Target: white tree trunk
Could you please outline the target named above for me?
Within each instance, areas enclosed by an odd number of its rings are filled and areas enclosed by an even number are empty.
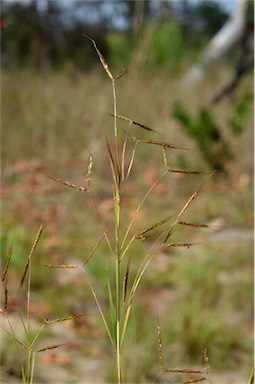
[[[208,45],[202,53],[200,58],[196,64],[188,71],[184,78],[184,85],[190,85],[194,83],[202,78],[208,65],[213,62],[227,54],[241,39],[245,31],[246,19],[248,0],[236,0],[236,4],[232,14],[225,24],[220,30],[212,39]]]

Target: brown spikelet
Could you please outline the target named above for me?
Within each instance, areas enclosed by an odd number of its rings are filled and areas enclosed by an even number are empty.
[[[95,252],[98,248],[105,237],[105,232],[98,242],[93,248],[88,256],[85,260],[82,265],[83,265],[83,267],[87,264],[90,259],[94,254]]]
[[[214,172],[211,172],[204,182],[198,187],[196,188],[190,197],[181,210],[178,214],[177,219],[179,219],[183,214],[186,210],[190,204],[202,189],[203,186],[206,181],[207,180],[216,172],[212,171]]]
[[[92,173],[93,165],[93,158],[92,154],[90,154],[88,162],[88,165],[86,179],[87,185],[90,187]]]
[[[175,169],[171,169],[167,168],[168,172],[174,173],[189,174],[196,175],[209,174],[211,173],[196,171],[181,170]]]
[[[43,227],[41,224],[40,226],[33,244],[30,252],[28,256],[26,265],[20,282],[19,289],[20,290],[22,286],[26,276],[28,269],[31,258],[32,255],[35,250],[41,235],[43,228]]]
[[[165,244],[168,240],[170,236],[171,236],[173,232],[173,228],[171,228],[167,233],[163,241],[163,244]]]
[[[95,40],[92,39],[92,38],[85,34],[83,34],[83,36],[90,40],[92,43],[96,51],[101,63],[107,74],[110,78],[112,80],[114,80],[114,78],[111,72],[110,71],[108,66],[104,58],[101,53],[97,47]]]
[[[181,210],[178,215],[178,217],[179,219],[186,210],[192,201],[197,195],[200,192],[201,188],[202,187],[199,187],[195,189],[195,190],[190,197]]]
[[[0,313],[7,313],[8,305],[8,291],[6,285],[2,283],[4,291],[4,301],[3,308],[0,308]]]
[[[143,129],[147,131],[155,133],[161,136],[163,135],[160,132],[153,129],[145,125],[131,119],[127,117],[120,115],[117,114],[116,117],[117,118],[121,120],[127,121],[132,124],[138,126]],[[110,113],[106,113],[109,115],[114,117],[114,114]]]
[[[168,169],[169,171],[168,167],[168,163],[167,160],[166,151],[165,147],[162,147],[163,155],[164,165],[167,171]]]
[[[86,316],[83,314],[81,315],[75,315],[71,316],[73,315],[62,317],[64,318],[59,318],[51,320],[45,319],[44,322],[45,324],[49,324],[61,322],[69,320],[73,320],[77,318],[77,317]]]
[[[136,238],[139,239],[144,239],[144,235],[148,232],[158,227],[159,227],[165,223],[173,217],[175,215],[170,215],[172,216],[169,216],[159,221],[151,226],[140,232],[136,235]]]
[[[48,175],[44,175],[47,177],[59,183],[70,187],[78,191],[80,191],[87,192],[88,190],[86,188],[78,186],[62,179],[60,178],[56,178]]]
[[[164,369],[163,372],[168,372],[179,373],[196,374],[201,374],[205,373],[200,370],[186,369],[180,369],[176,368],[178,369]]]
[[[123,281],[123,300],[124,304],[126,302],[126,298],[128,282],[130,266],[131,258],[129,257],[125,273]]]
[[[61,344],[54,345],[47,347],[43,348],[36,351],[37,352],[43,352],[47,350],[50,350],[58,348],[63,346],[69,343],[63,343]]]
[[[5,281],[7,274],[11,258],[12,252],[11,250],[9,253],[9,254],[5,267],[3,273],[1,282],[3,283]]]
[[[47,267],[50,268],[78,268],[81,266],[70,264],[48,264]]]
[[[198,245],[201,243],[169,243],[171,244],[166,243],[166,244],[163,245],[168,248],[173,247],[186,247],[188,248],[194,245]]]
[[[133,140],[139,142],[147,144],[149,144],[163,147],[164,148],[176,149],[183,150],[189,150],[188,148],[177,146],[171,143],[163,141],[157,141],[149,139],[139,139],[134,136],[129,135],[127,134],[128,137]]]
[[[183,221],[179,221],[177,224],[186,226],[199,227],[204,228],[208,228],[208,225],[207,224],[191,223]]]
[[[159,360],[161,371],[163,371],[163,350],[161,336],[161,330],[160,325],[159,316],[157,316],[157,334],[158,340],[159,356]]]

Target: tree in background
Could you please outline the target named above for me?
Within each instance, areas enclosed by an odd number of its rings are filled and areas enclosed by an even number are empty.
[[[206,36],[211,36],[225,20],[227,14],[217,3],[210,1],[203,1],[197,4],[190,3],[186,0],[177,1],[157,1],[153,0],[119,1],[100,0],[86,1],[76,0],[64,3],[58,0],[48,0],[44,3],[33,0],[27,3],[18,2],[14,3],[1,2],[2,10],[2,62],[10,65],[21,66],[32,66],[36,68],[59,68],[67,62],[81,69],[88,69],[94,66],[95,59],[88,45],[84,43],[83,33],[92,36],[97,42],[103,55],[107,58],[108,54],[118,65],[122,60],[122,65],[126,65],[133,52],[137,47],[145,29],[152,23],[156,24],[155,35],[149,33],[147,38],[151,39],[149,61],[152,57],[152,65],[170,67],[166,63],[176,57],[179,64],[185,54],[192,50],[187,48],[191,41],[193,50],[200,47]]]

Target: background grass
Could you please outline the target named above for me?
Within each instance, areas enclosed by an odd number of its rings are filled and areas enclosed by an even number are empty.
[[[92,280],[103,307],[107,305],[105,268],[106,262],[110,271],[110,259],[103,244],[88,265],[87,274],[75,271],[47,270],[45,264],[76,263],[84,260],[101,236],[102,231],[97,218],[83,194],[63,187],[43,175],[48,174],[83,186],[89,153],[93,153],[94,167],[92,183],[100,209],[108,223],[112,220],[112,193],[107,153],[102,132],[112,130],[112,119],[104,113],[112,111],[111,91],[108,80],[101,71],[86,74],[65,72],[39,74],[26,71],[4,71],[2,78],[2,124],[4,131],[2,142],[2,194],[3,210],[2,255],[4,260],[13,237],[14,243],[9,286],[14,287],[22,272],[37,229],[43,219],[45,229],[33,261],[31,314],[36,321],[73,314],[88,313],[85,317],[63,326],[63,332],[49,331],[50,339],[64,342],[67,338],[73,340],[72,348],[58,350],[54,356],[47,354],[48,358],[38,358],[38,380],[51,382],[53,378],[43,378],[42,368],[48,363],[53,370],[61,366],[61,356],[69,357],[67,368],[79,380],[83,358],[105,361],[101,368],[104,380],[113,381],[109,353],[101,321],[87,283],[88,278]],[[128,382],[151,382],[159,370],[157,339],[157,312],[160,316],[165,367],[203,365],[203,346],[208,347],[211,369],[240,371],[247,383],[252,363],[253,339],[252,327],[253,321],[253,261],[252,257],[253,195],[253,117],[251,112],[246,128],[238,138],[232,136],[228,128],[228,119],[232,109],[231,100],[226,100],[214,109],[222,128],[222,132],[234,156],[228,176],[220,175],[211,178],[198,198],[191,206],[185,217],[185,221],[208,222],[218,218],[227,227],[218,233],[211,230],[178,228],[175,234],[175,241],[203,243],[187,250],[181,248],[159,254],[151,264],[138,291],[126,344],[124,373]],[[191,151],[169,152],[169,162],[172,168],[182,168],[206,171],[208,167],[201,154],[171,116],[171,107],[176,100],[181,100],[185,106],[195,112],[208,103],[221,82],[225,83],[228,72],[224,68],[205,81],[200,88],[182,91],[179,82],[166,73],[156,73],[150,78],[141,69],[131,66],[128,75],[117,82],[118,113],[162,131],[170,142],[189,147]],[[164,217],[179,210],[201,180],[201,176],[169,174],[158,185],[139,214],[139,227],[143,229]],[[144,194],[163,169],[161,150],[139,145],[125,203],[125,213],[127,220]],[[3,356],[4,372],[11,373],[13,381],[18,370],[9,368],[15,365],[15,353],[9,353],[9,346]],[[149,244],[137,241],[133,247],[134,258],[138,263]],[[251,77],[244,80],[235,97],[250,89]],[[120,121],[119,126],[126,128],[125,124]],[[145,137],[142,130],[138,137]],[[66,382],[72,381],[67,375]]]

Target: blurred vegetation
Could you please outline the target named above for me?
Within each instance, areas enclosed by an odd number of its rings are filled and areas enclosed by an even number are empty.
[[[223,131],[220,120],[214,113],[212,106],[206,107],[201,107],[198,111],[196,116],[189,112],[185,106],[178,100],[171,109],[172,116],[179,122],[181,126],[188,135],[193,138],[208,164],[214,170],[227,171],[228,165],[232,158],[231,150],[229,144],[224,138],[222,133]],[[231,110],[231,115],[226,119],[225,123],[233,137],[239,136],[243,133],[249,120],[249,116],[252,114],[253,96],[249,91],[244,91],[235,101]]]
[[[176,103],[173,108],[172,113],[173,117],[178,121],[179,121],[187,134],[193,138],[196,142],[205,159],[213,170],[222,170],[226,169],[227,164],[231,159],[229,147],[222,136],[219,128],[212,113],[209,109],[204,107],[200,109],[197,117],[192,117],[181,103]]]
[[[36,69],[60,68],[66,65],[83,70],[91,68],[97,62],[89,45],[84,43],[84,33],[95,39],[103,55],[117,65],[126,65],[143,37],[143,32],[152,23],[156,24],[150,40],[147,64],[163,66],[176,72],[184,58],[184,52],[197,51],[206,40],[215,33],[227,18],[227,14],[219,4],[209,1],[193,4],[186,1],[177,2],[159,1],[123,1],[119,2],[99,1],[83,1],[75,0],[64,4],[56,0],[48,0],[43,3],[35,0],[26,3],[16,2],[12,3],[1,1],[2,14],[1,18],[2,40],[2,62],[3,66],[20,67],[29,66]],[[187,47],[192,43],[192,49]]]

